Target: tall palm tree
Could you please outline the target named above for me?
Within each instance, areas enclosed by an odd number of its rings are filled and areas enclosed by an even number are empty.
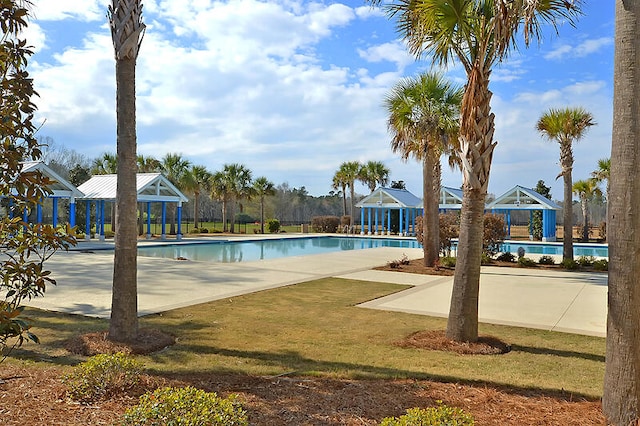
[[[135,102],[136,92],[135,80],[136,62],[145,28],[142,18],[142,0],[112,0],[108,8],[108,16],[115,54],[116,66],[117,154],[118,168],[117,172],[116,221],[113,285],[109,339],[117,341],[134,341],[138,334],[137,301],[137,244],[136,219],[137,201],[136,178],[137,169],[136,162],[136,106]]]
[[[211,198],[220,201],[222,204],[222,212],[223,232],[227,232],[227,208],[229,196],[228,185],[225,175],[223,171],[217,171],[211,175],[209,185]]]
[[[181,154],[175,153],[168,153],[161,159],[162,167],[162,171],[167,179],[180,190],[184,189],[184,179],[191,165],[190,161],[185,159]],[[177,205],[172,204],[171,210],[170,227],[170,234],[175,234],[176,211]]]
[[[423,239],[424,265],[431,267],[438,263],[440,246],[439,239],[439,197],[441,182],[441,169],[440,158],[443,153],[453,151],[451,145],[457,145],[457,133],[459,129],[459,110],[462,97],[462,88],[453,85],[445,80],[439,73],[424,73],[415,78],[404,79],[394,86],[385,99],[386,110],[389,116],[388,127],[393,136],[391,144],[392,150],[401,154],[404,160],[412,156],[421,161],[423,166],[423,195],[424,217],[423,223],[424,235]]]
[[[463,197],[458,254],[446,336],[457,341],[476,341],[478,337],[478,300],[483,227],[483,215],[493,151],[497,142],[493,140],[494,116],[491,112],[489,82],[493,67],[507,58],[515,48],[521,29],[525,44],[541,36],[542,23],[547,23],[555,28],[557,19],[571,23],[580,12],[581,0],[448,0],[393,0],[385,6],[391,17],[397,17],[397,28],[407,43],[410,53],[418,57],[429,53],[434,62],[445,66],[457,59],[466,72],[467,78],[461,109],[460,136],[460,156],[463,166]],[[383,0],[368,0],[378,5]]]
[[[272,196],[276,194],[274,183],[269,181],[266,177],[262,176],[254,179],[253,186],[254,192],[260,199],[260,215],[261,233],[264,234],[264,202],[266,196]]]
[[[236,205],[239,200],[243,198],[249,198],[251,194],[251,183],[252,179],[251,172],[247,167],[241,164],[235,163],[233,164],[224,164],[223,173],[228,199],[228,204],[230,208],[230,232],[234,234],[235,228],[235,215]]]
[[[572,187],[572,192],[579,196],[583,218],[583,225],[582,240],[587,243],[589,239],[589,216],[588,203],[596,196],[603,195],[597,186],[597,182],[593,179],[589,179],[585,180],[580,180],[575,182]]]
[[[369,161],[361,166],[358,178],[361,182],[367,186],[372,193],[378,185],[385,186],[389,183],[389,177],[390,171],[381,161]]]
[[[361,167],[360,163],[356,161],[352,161],[350,162],[344,162],[341,164],[337,173],[339,174],[345,185],[345,186],[349,187],[350,193],[350,224],[352,227],[355,223],[354,209],[355,201],[355,190],[354,186],[355,182],[358,178]]]
[[[194,195],[194,227],[198,229],[199,221],[199,203],[201,192],[209,189],[209,185],[211,178],[211,173],[203,166],[191,166],[184,175],[182,181],[183,188]]]
[[[610,172],[611,158],[604,158],[599,160],[598,161],[598,169],[591,173],[593,179],[598,183],[606,181],[605,187],[606,199],[606,216],[608,217],[609,207],[610,185]],[[608,235],[608,230],[609,224],[607,219],[606,223],[605,236]]]
[[[573,155],[572,144],[582,138],[590,126],[595,125],[592,115],[584,109],[579,107],[575,108],[550,109],[540,117],[536,125],[537,130],[549,140],[558,142],[560,146],[560,158],[561,172],[557,177],[563,176],[564,186],[563,211],[563,260],[573,260],[573,242],[572,181]]]
[[[638,330],[640,322],[640,288],[637,283],[640,272],[640,203],[640,193],[637,188],[640,181],[640,157],[638,115],[637,103],[640,98],[640,70],[637,65],[640,60],[640,34],[638,17],[640,13],[639,1],[616,0],[613,120],[610,191],[608,195],[609,253],[608,304],[605,375],[602,407],[608,423],[617,426],[636,424],[640,418],[640,334]]]
[[[335,173],[332,180],[332,188],[340,191],[342,195],[343,207],[343,216],[347,216],[346,190],[348,183],[345,178],[345,177],[339,168]]]

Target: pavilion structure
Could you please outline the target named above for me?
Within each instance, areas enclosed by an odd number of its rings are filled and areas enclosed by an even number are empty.
[[[166,240],[167,204],[176,203],[177,237],[179,241],[182,237],[181,227],[182,203],[187,202],[188,198],[181,192],[165,177],[160,173],[138,173],[136,178],[137,198],[138,202],[146,203],[146,238],[151,239],[151,203],[161,203],[161,238]],[[110,203],[115,203],[116,198],[117,174],[108,174],[106,175],[95,175],[77,188],[85,195],[81,198],[86,204],[86,211],[90,213],[92,202],[96,207],[96,233],[101,241],[105,239],[104,227],[105,223],[105,204]],[[85,239],[90,239],[91,221],[90,214],[86,214]]]
[[[355,205],[361,209],[361,235],[378,235],[391,234],[392,211],[397,211],[399,216],[398,227],[398,235],[416,235],[416,217],[422,214],[421,199],[405,189],[397,189],[380,187]],[[365,216],[366,218],[366,232],[365,229]]]
[[[507,235],[510,236],[511,226],[511,215],[513,211],[529,211],[529,223],[533,224],[533,211],[542,211],[542,241],[556,241],[556,211],[562,209],[559,205],[533,190],[517,185],[486,206],[486,210],[496,214],[504,214],[507,227]],[[530,239],[533,239],[533,229],[531,224],[529,228]]]

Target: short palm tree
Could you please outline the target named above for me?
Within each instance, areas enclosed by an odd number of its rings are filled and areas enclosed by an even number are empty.
[[[343,216],[347,216],[346,190],[348,183],[345,177],[339,168],[335,173],[332,180],[332,188],[340,191],[342,195],[343,207]]]
[[[372,193],[378,185],[384,186],[388,184],[390,171],[381,161],[369,161],[361,166],[361,167],[358,179],[367,186]]]
[[[358,178],[362,165],[356,161],[352,161],[350,162],[345,162],[341,164],[337,173],[341,176],[341,178],[346,185],[350,191],[350,226],[353,226],[355,223],[355,217],[354,213],[355,205],[355,187],[354,189],[355,182]]]
[[[274,184],[265,177],[262,176],[255,179],[253,183],[254,194],[260,198],[260,217],[261,233],[264,234],[264,205],[265,197],[272,196],[276,193]]]
[[[222,232],[228,232],[227,223],[227,208],[229,196],[228,185],[223,171],[219,171],[212,174],[209,182],[210,194],[212,199],[220,201],[222,204],[222,217],[223,227]]]
[[[440,249],[439,236],[439,196],[441,181],[441,169],[440,158],[443,153],[452,151],[451,145],[456,145],[459,119],[459,110],[462,97],[462,88],[453,85],[436,73],[424,73],[416,77],[405,79],[396,84],[384,100],[388,116],[388,128],[393,136],[391,144],[392,150],[401,154],[404,160],[412,156],[421,161],[423,168],[423,205],[424,209],[423,234],[424,265],[431,267],[438,263]]]
[[[230,232],[234,234],[235,228],[235,213],[237,201],[243,198],[249,198],[252,193],[251,183],[252,179],[251,172],[247,167],[241,164],[235,163],[233,164],[225,164],[222,172],[225,188],[226,188],[228,205],[230,209]]]
[[[558,177],[562,176],[564,183],[563,212],[563,260],[573,260],[573,241],[572,204],[573,184],[572,180],[573,156],[572,144],[582,138],[589,127],[595,125],[593,117],[585,108],[574,108],[550,109],[540,117],[536,125],[537,130],[549,140],[558,142],[560,146],[560,158],[561,172]]]
[[[91,166],[91,172],[93,175],[116,174],[117,170],[118,159],[116,154],[108,153],[104,152],[100,157],[94,159]]]
[[[182,154],[174,153],[168,153],[161,159],[162,167],[162,171],[165,177],[175,186],[180,190],[184,190],[184,179],[191,165],[190,161],[184,158]],[[176,210],[177,205],[171,203],[170,210],[171,214],[170,221],[170,234],[175,234]]]
[[[200,207],[199,205],[201,193],[209,189],[208,185],[210,184],[211,174],[204,166],[191,166],[184,175],[182,182],[183,188],[194,195],[194,228],[199,228],[199,211]]]
[[[588,203],[596,196],[601,196],[602,194],[597,185],[597,182],[593,179],[589,179],[585,180],[580,180],[575,182],[572,187],[573,193],[579,196],[583,219],[582,242],[588,242],[589,238],[589,216]]]
[[[559,0],[391,0],[384,5],[390,16],[397,19],[397,29],[407,43],[410,53],[418,57],[429,54],[435,63],[447,65],[457,59],[466,72],[467,78],[461,109],[459,151],[463,172],[463,200],[457,260],[446,336],[455,341],[476,341],[478,337],[478,304],[484,209],[493,151],[497,143],[493,140],[494,118],[490,104],[492,94],[489,88],[490,75],[495,65],[505,60],[516,47],[516,41],[523,38],[527,46],[532,38],[540,38],[543,24],[550,24],[554,29],[558,20],[571,23],[580,12],[580,0],[567,1]],[[380,4],[383,0],[368,0],[374,4]]]

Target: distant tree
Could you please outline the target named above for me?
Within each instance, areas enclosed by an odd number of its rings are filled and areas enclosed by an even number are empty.
[[[264,234],[264,207],[265,197],[275,195],[275,188],[274,184],[265,177],[261,176],[254,180],[253,185],[254,191],[256,195],[260,200],[260,219],[261,233]]]
[[[599,160],[598,161],[598,169],[591,173],[592,177],[599,183],[606,181],[605,189],[606,197],[606,217],[608,217],[609,207],[610,183],[610,176],[611,158],[604,158]],[[608,233],[608,218],[607,220],[605,230],[605,235],[609,234]]]
[[[226,164],[223,169],[222,174],[227,195],[227,199],[230,210],[230,232],[234,234],[235,228],[235,212],[237,202],[243,198],[251,197],[251,183],[252,179],[251,172],[247,167],[241,164],[235,163],[233,164]]]
[[[227,223],[227,211],[229,196],[228,183],[226,179],[225,175],[223,171],[219,171],[212,174],[209,182],[210,194],[212,199],[220,201],[222,205],[222,212],[223,232],[228,232]]]
[[[358,179],[369,188],[370,192],[374,191],[378,185],[383,186],[387,185],[389,181],[389,169],[382,162],[376,161],[369,161],[361,166],[361,167]]]
[[[567,108],[557,109],[551,108],[541,116],[536,125],[537,130],[549,140],[558,142],[560,146],[560,162],[562,170],[558,177],[563,177],[564,185],[563,210],[563,260],[573,260],[573,241],[572,200],[572,170],[574,162],[572,144],[584,136],[588,128],[596,124],[591,113],[582,108]]]
[[[353,225],[355,224],[355,211],[354,213],[355,205],[355,182],[358,178],[361,168],[361,164],[355,160],[350,162],[345,162],[341,164],[337,173],[338,173],[342,181],[349,187],[350,193],[350,224]]]
[[[99,157],[93,160],[91,167],[91,172],[93,175],[116,174],[117,172],[118,159],[116,154],[110,153],[105,152]]]
[[[184,189],[185,179],[191,165],[190,161],[186,159],[180,153],[168,153],[161,160],[162,167],[161,169],[166,178],[177,188],[181,190]],[[172,204],[170,211],[171,212],[170,223],[170,234],[175,234],[176,211],[177,205]]]
[[[395,189],[406,189],[406,185],[404,181],[402,180],[398,181],[392,181],[390,188]]]
[[[191,168],[187,170],[182,180],[184,189],[188,192],[194,194],[194,227],[198,229],[199,221],[199,213],[200,205],[199,207],[200,196],[203,191],[207,191],[209,189],[209,185],[211,178],[211,173],[203,166],[191,166]]]
[[[533,212],[532,217],[532,221],[531,225],[534,239],[541,240],[543,236],[543,216],[541,211],[537,210]],[[539,180],[534,190],[548,199],[552,200],[551,191],[551,187],[546,187],[544,180]]]
[[[589,213],[588,204],[595,196],[601,196],[601,192],[597,185],[596,181],[593,179],[589,179],[585,180],[580,180],[575,182],[572,187],[573,193],[579,196],[583,219],[583,227],[582,238],[583,242],[588,242],[589,238]]]
[[[162,171],[162,163],[156,158],[151,156],[137,155],[136,164],[137,162],[137,173],[156,173]],[[138,203],[138,234],[143,236],[144,232],[144,203]]]
[[[332,188],[339,191],[341,193],[343,202],[343,211],[342,215],[345,216],[347,215],[347,200],[346,189],[348,186],[348,182],[346,177],[341,169],[338,169],[335,173],[333,177],[332,184]]]

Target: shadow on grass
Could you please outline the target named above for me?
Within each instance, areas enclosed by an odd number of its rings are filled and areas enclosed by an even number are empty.
[[[512,351],[517,351],[537,355],[550,355],[568,358],[575,358],[604,363],[605,361],[605,355],[600,355],[580,352],[561,350],[539,347],[524,346],[516,344],[512,344],[511,347]]]

